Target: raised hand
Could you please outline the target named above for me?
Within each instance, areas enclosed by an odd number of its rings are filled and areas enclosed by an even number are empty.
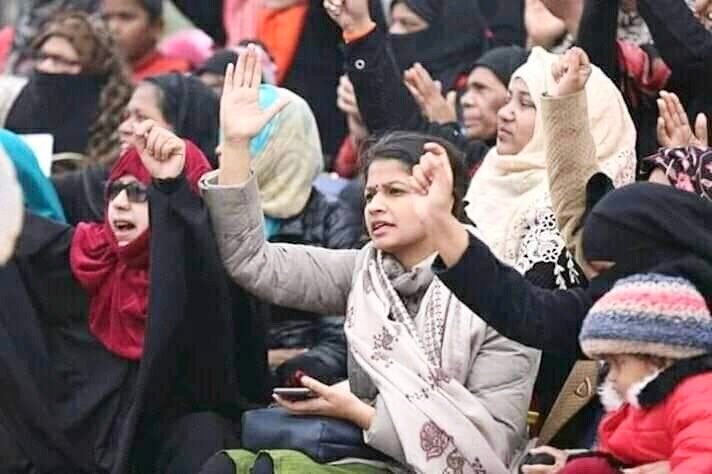
[[[368,0],[324,0],[323,4],[326,11],[333,21],[338,24],[344,33],[351,33],[365,31],[373,24],[369,10],[369,4]]]
[[[259,104],[259,87],[261,83],[262,71],[257,48],[253,45],[249,45],[244,53],[239,56],[237,65],[229,64],[227,68],[221,102],[220,116],[223,138],[226,144],[247,142],[254,136],[280,111],[287,105],[288,100],[281,96],[274,104],[263,110]]]
[[[434,81],[426,69],[421,64],[416,63],[413,67],[405,71],[404,76],[405,85],[414,97],[424,115],[432,122],[436,122],[442,124],[450,123],[457,120],[456,105],[457,92],[453,91],[448,92],[447,97],[443,97],[442,92],[442,84],[438,81]]]
[[[554,88],[550,92],[555,98],[577,93],[583,91],[592,71],[590,61],[586,53],[581,48],[575,47],[567,51],[552,67],[552,73],[555,83]]]
[[[172,132],[159,126],[152,120],[146,120],[134,125],[134,132],[131,139],[133,144],[139,152],[142,162],[153,178],[162,179],[168,179],[178,177],[183,170],[185,163],[186,146],[184,141]]]
[[[416,195],[414,203],[416,213],[424,225],[428,226],[432,221],[451,215],[454,201],[453,194],[453,174],[446,150],[437,143],[426,143],[424,149],[424,153],[421,157],[419,163],[413,167],[410,183]]]
[[[708,147],[707,124],[707,117],[703,114],[698,114],[695,123],[695,129],[694,134],[690,125],[687,114],[678,97],[673,93],[661,91],[660,97],[657,101],[659,111],[659,115],[657,123],[657,135],[659,144],[664,147],[669,148],[689,146],[696,146],[702,148]]]
[[[337,90],[337,105],[340,110],[346,114],[347,118],[347,123],[351,137],[358,143],[367,137],[368,131],[361,116],[353,86],[347,75],[341,76]]]
[[[358,107],[357,99],[353,85],[347,75],[342,75],[339,81],[339,85],[337,89],[337,107],[343,112],[348,115],[353,115],[361,118],[360,111]]]

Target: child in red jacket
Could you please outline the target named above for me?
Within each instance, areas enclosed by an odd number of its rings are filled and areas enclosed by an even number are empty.
[[[673,474],[712,474],[712,317],[705,300],[693,284],[684,278],[653,273],[632,276],[621,280],[592,307],[584,322],[580,335],[581,348],[589,357],[606,361],[610,370],[599,392],[601,401],[607,412],[599,427],[598,452],[570,457],[564,466],[552,466],[548,469],[532,471],[531,466],[523,468],[523,472],[606,474],[624,472],[629,468],[659,463]]]

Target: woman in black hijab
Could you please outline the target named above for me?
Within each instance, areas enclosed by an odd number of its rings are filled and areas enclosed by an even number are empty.
[[[219,99],[209,87],[205,86],[197,77],[174,73],[147,78],[144,82],[156,86],[160,92],[158,96],[158,105],[167,123],[171,124],[176,134],[192,141],[205,154],[213,168],[217,168],[218,164],[215,150],[218,144],[219,132]]]
[[[389,31],[390,42],[396,60],[402,73],[419,61],[433,77],[441,82],[444,91],[455,88],[459,79],[471,71],[476,61],[487,48],[488,41],[485,24],[476,1],[430,0],[395,0],[391,5],[392,22]],[[409,28],[407,21],[400,21],[399,10],[417,22],[418,18],[426,28],[421,29],[414,25]]]
[[[461,257],[446,268],[442,261],[437,264],[440,278],[464,303],[502,334],[523,344],[553,353],[581,355],[577,337],[586,314],[592,303],[610,289],[618,278],[645,271],[663,271],[692,256],[712,265],[712,204],[694,194],[656,183],[635,183],[607,193],[591,210],[586,220],[583,235],[583,250],[588,263],[601,272],[591,280],[588,288],[549,291],[535,287],[515,270],[498,261],[485,244],[476,238],[471,238]],[[439,244],[444,249],[453,242],[444,237]],[[707,299],[712,303],[712,294],[706,294]],[[452,250],[443,251],[452,255]]]
[[[133,132],[133,124],[141,120],[152,119],[160,125],[170,129],[177,135],[193,142],[205,154],[213,168],[217,167],[217,159],[215,151],[218,141],[219,100],[212,90],[195,77],[173,73],[152,77],[138,84],[125,110],[123,120],[118,129],[122,153],[129,147],[129,138]],[[75,225],[80,222],[99,222],[103,220],[105,207],[104,194],[108,170],[107,166],[92,166],[77,172],[68,173],[52,179],[56,188],[69,223]]]

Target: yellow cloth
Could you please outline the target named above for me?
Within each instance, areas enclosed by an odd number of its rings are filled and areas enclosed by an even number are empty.
[[[323,169],[324,165],[319,133],[313,113],[306,101],[289,90],[263,84],[260,91],[261,106],[265,107],[277,99],[274,92],[289,99],[289,104],[266,125],[260,133],[251,143],[252,167],[257,179],[265,215],[272,218],[283,219],[291,218],[301,213],[308,201],[311,194],[313,182]]]
[[[542,118],[542,98],[555,82],[550,69],[559,57],[540,48],[534,48],[527,62],[512,75],[512,80],[519,78],[526,83],[537,111],[533,137],[520,153],[513,155],[499,155],[495,148],[490,151],[472,181],[467,194],[468,205],[466,212],[483,234],[485,241],[499,258],[508,264],[515,265],[519,257],[522,240],[542,210],[551,211],[546,163],[546,140]],[[585,90],[589,105],[589,121],[596,148],[596,158],[603,171],[612,178],[616,186],[634,179],[636,131],[620,92],[601,70],[594,66]]]

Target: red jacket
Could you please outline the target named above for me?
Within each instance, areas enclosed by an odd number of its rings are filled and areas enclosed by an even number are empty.
[[[673,474],[712,474],[712,370],[699,365],[692,368],[686,361],[663,372],[643,389],[638,398],[640,408],[627,404],[603,418],[599,430],[600,449],[613,455],[624,463],[634,466],[665,460],[670,461]],[[711,356],[691,360],[695,365],[700,361],[712,362]]]

